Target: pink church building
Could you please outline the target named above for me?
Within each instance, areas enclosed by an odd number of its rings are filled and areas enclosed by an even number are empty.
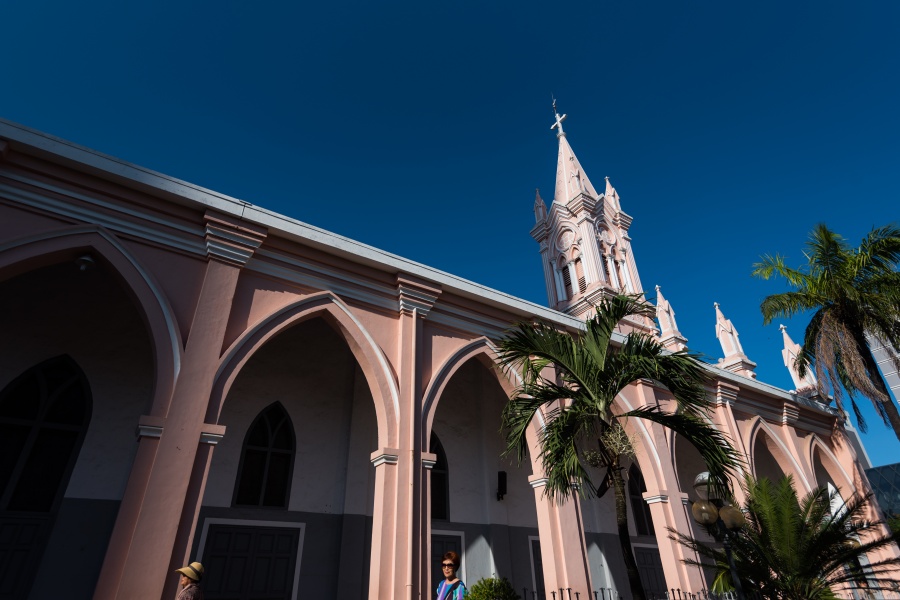
[[[0,599],[170,599],[177,593],[174,569],[196,559],[206,565],[205,598],[420,600],[434,597],[441,555],[452,548],[462,554],[461,576],[470,586],[482,577],[505,576],[525,598],[629,598],[615,527],[613,496],[555,504],[545,500],[540,463],[517,465],[501,458],[500,413],[514,384],[495,366],[495,344],[507,328],[519,321],[542,321],[575,333],[599,297],[620,291],[644,293],[628,231],[632,221],[611,183],[595,188],[570,146],[557,114],[558,157],[555,197],[548,207],[538,194],[532,235],[538,244],[550,308],[525,301],[255,206],[0,120]],[[784,331],[784,358],[797,390],[784,390],[758,381],[733,324],[717,305],[710,311],[723,351],[708,392],[716,407],[709,418],[731,438],[757,476],[792,475],[801,492],[827,484],[845,496],[870,489],[862,469],[869,466],[857,435],[843,417],[813,394],[814,379],[799,377],[792,366],[797,347]],[[668,539],[667,527],[690,533],[694,477],[706,468],[695,449],[658,427],[633,421],[630,432],[638,441],[637,459],[629,469],[631,537],[646,589],[658,598],[671,588],[699,594],[708,585],[702,572],[683,563],[687,550]],[[672,350],[688,347],[671,306],[657,287],[657,321],[625,324],[654,333]],[[623,409],[670,400],[667,390],[641,380],[618,398]]]

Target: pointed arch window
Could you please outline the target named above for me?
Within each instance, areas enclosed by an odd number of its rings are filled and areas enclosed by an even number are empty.
[[[642,536],[655,535],[654,527],[652,517],[649,506],[642,495],[647,491],[644,479],[640,471],[636,465],[632,464],[628,472],[628,489],[632,511],[632,515],[635,526],[636,534]]]
[[[277,508],[286,508],[288,503],[295,451],[295,437],[291,420],[280,402],[275,402],[260,413],[249,428],[244,443],[234,496],[234,504],[241,506],[253,506]]]
[[[436,434],[433,431],[430,438],[430,452],[436,455],[436,462],[431,471],[431,518],[439,520],[449,520],[449,482],[447,458],[443,448]]]
[[[566,297],[567,298],[573,298],[573,288],[571,274],[568,264],[564,264],[561,268],[561,273],[563,281],[563,285]]]
[[[582,262],[580,258],[576,258],[574,262],[575,272],[577,280],[579,292],[583,294],[586,290],[586,280],[583,266]]]
[[[0,528],[4,533],[0,542],[0,551],[20,567],[0,572],[0,588],[11,598],[24,598],[28,596],[38,566],[90,422],[92,407],[90,388],[83,372],[69,356],[60,356],[43,362],[27,370],[0,391]]]

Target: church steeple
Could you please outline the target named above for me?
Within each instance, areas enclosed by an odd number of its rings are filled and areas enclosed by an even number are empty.
[[[558,140],[558,155],[554,198],[548,211],[539,196],[534,203],[537,223],[530,233],[540,245],[550,307],[577,316],[585,316],[604,295],[619,293],[639,294],[643,292],[636,265],[632,256],[628,231],[632,219],[621,210],[618,194],[606,178],[606,193],[598,193],[573,151],[562,125],[568,115],[558,113],[554,99],[553,108],[555,120],[552,126]]]

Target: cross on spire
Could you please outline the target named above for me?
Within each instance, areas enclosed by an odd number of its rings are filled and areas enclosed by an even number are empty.
[[[556,100],[557,99],[553,98],[552,105],[553,111],[555,115],[555,124],[551,126],[551,130],[554,129],[558,129],[557,138],[565,135],[562,125],[562,123],[568,115],[564,114],[560,116],[557,110],[556,104]]]

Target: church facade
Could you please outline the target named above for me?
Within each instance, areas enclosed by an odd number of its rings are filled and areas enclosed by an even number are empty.
[[[501,458],[500,413],[515,383],[495,365],[495,343],[514,322],[543,321],[576,333],[596,300],[611,292],[643,293],[628,231],[631,221],[610,181],[598,192],[576,158],[557,115],[559,154],[554,202],[535,201],[535,229],[550,308],[536,305],[232,198],[137,167],[9,122],[0,121],[0,551],[0,598],[171,599],[177,590],[173,570],[196,559],[204,564],[206,598],[420,599],[434,597],[441,555],[452,548],[463,556],[461,576],[469,585],[492,575],[507,577],[525,598],[628,597],[611,496],[556,505],[544,499],[542,470],[535,454],[521,466]],[[856,434],[836,411],[815,399],[812,380],[799,378],[792,366],[797,347],[784,331],[784,357],[798,390],[783,390],[758,381],[733,325],[716,306],[716,330],[724,351],[708,391],[715,407],[710,419],[736,444],[757,476],[791,474],[802,491],[829,484],[846,496],[869,488],[863,469],[868,465]],[[667,527],[694,532],[690,511],[695,476],[706,469],[694,448],[651,424],[628,424],[640,447],[629,473],[631,536],[646,588],[658,597],[673,588],[696,594],[707,587],[703,573],[682,563],[687,551],[668,539]],[[631,327],[654,332],[672,350],[687,347],[671,305],[657,292],[657,321],[630,322]],[[641,380],[618,398],[623,409],[671,401],[667,391]]]

